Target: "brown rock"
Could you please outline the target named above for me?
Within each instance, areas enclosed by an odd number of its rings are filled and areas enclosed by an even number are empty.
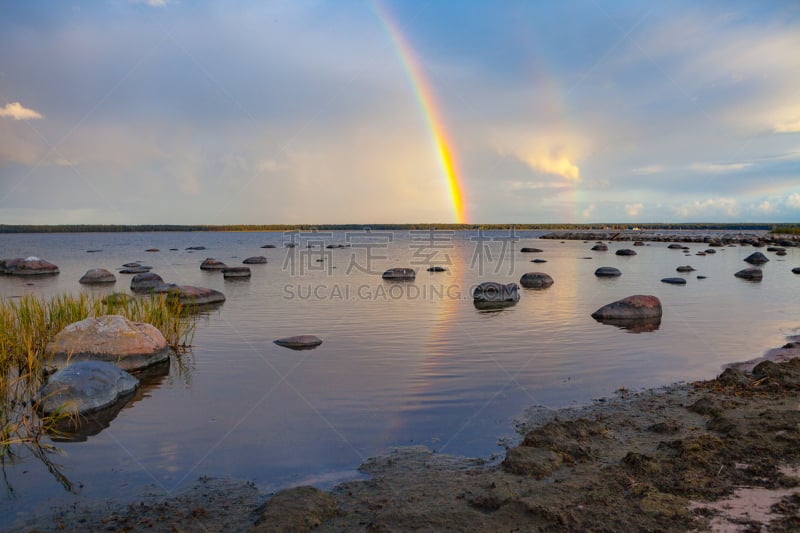
[[[257,533],[309,532],[340,513],[339,507],[334,497],[329,494],[311,486],[302,486],[281,491],[276,494],[256,510],[257,518],[254,527],[249,531]]]

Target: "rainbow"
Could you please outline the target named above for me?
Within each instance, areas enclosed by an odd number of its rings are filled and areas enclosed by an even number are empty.
[[[452,144],[449,140],[435,100],[433,92],[413,51],[387,9],[381,5],[380,0],[375,0],[373,4],[375,13],[385,29],[408,76],[413,91],[418,101],[432,136],[442,170],[447,180],[448,189],[455,218],[458,223],[465,223],[467,218],[465,211],[463,188],[459,182],[459,174],[456,160],[453,155]]]

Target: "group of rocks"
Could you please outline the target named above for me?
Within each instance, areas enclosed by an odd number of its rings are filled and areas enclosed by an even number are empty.
[[[250,267],[230,267],[223,262],[213,258],[206,258],[200,265],[200,270],[211,271],[221,271],[225,279],[248,279],[252,276]],[[263,256],[254,256],[243,259],[243,264],[247,265],[254,264],[267,264],[267,258]]]
[[[623,241],[686,243],[706,243],[713,247],[732,245],[748,245],[756,247],[771,246],[777,246],[786,248],[800,246],[800,238],[796,236],[790,236],[768,235],[760,236],[749,234],[729,234],[717,236],[701,235],[658,234],[654,233],[634,231],[608,231],[598,232],[553,232],[542,236],[541,239],[560,240],[580,240],[589,241],[604,240],[625,242]]]

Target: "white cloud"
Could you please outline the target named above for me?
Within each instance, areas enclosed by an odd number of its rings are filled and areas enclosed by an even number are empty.
[[[738,216],[740,210],[737,202],[735,198],[712,198],[701,201],[694,201],[688,204],[682,206],[674,207],[673,210],[676,215],[683,217],[695,217],[697,216],[705,218],[716,216],[720,213],[733,217]]]
[[[593,203],[586,208],[582,211],[582,215],[584,219],[589,219],[593,214],[596,208],[596,207]]]
[[[648,175],[653,174],[660,173],[664,171],[664,167],[661,165],[647,165],[649,166],[640,167],[632,169],[632,173],[638,175]]]
[[[734,172],[745,169],[753,165],[752,163],[746,162],[742,162],[738,163],[695,163],[690,166],[691,169],[695,171],[709,173],[717,173]]]
[[[533,169],[549,174],[560,176],[569,180],[576,181],[580,181],[580,169],[561,149],[551,150],[550,153],[536,153],[531,155],[523,156],[523,161],[527,163]]]
[[[791,208],[800,209],[800,193],[793,193],[787,198],[786,202]]]
[[[642,203],[637,203],[635,204],[625,204],[625,210],[626,214],[630,216],[635,216],[639,215],[644,207]]]
[[[767,214],[771,213],[775,211],[775,206],[774,206],[767,200],[765,200],[759,204],[756,208],[759,211],[763,213]]]
[[[800,133],[800,117],[795,117],[790,119],[779,122],[774,125],[774,131],[778,133]]]
[[[42,119],[43,117],[40,113],[34,110],[23,107],[19,102],[12,102],[14,103],[9,103],[0,109],[0,117],[4,117],[11,118],[15,120],[27,120]]]

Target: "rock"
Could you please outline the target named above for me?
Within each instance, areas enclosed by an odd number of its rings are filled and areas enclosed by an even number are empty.
[[[543,251],[542,249],[531,247],[524,247],[519,251],[522,253],[539,253]]]
[[[223,275],[225,279],[234,279],[251,278],[251,271],[249,267],[229,267],[222,270]]]
[[[301,486],[280,491],[255,511],[257,518],[254,526],[249,532],[254,533],[268,533],[289,532],[306,533],[311,531],[340,513],[338,503],[333,496],[314,487],[308,486]]]
[[[382,274],[382,278],[388,280],[415,280],[415,271],[411,268],[396,267],[398,268],[392,268],[387,270]]]
[[[524,273],[520,279],[520,285],[526,288],[539,289],[544,289],[553,285],[554,281],[550,275],[540,272]]]
[[[675,269],[677,270],[675,271],[684,273],[685,272],[691,272],[695,271],[695,269],[688,265],[684,265],[686,266],[680,266]]]
[[[710,248],[703,251],[707,254],[716,254],[716,250]],[[712,245],[713,247],[713,244]]]
[[[697,278],[699,280],[707,279],[707,276],[702,275],[698,275]]]
[[[787,254],[787,252],[785,251],[778,251],[777,253],[776,251],[776,256],[786,256]]]
[[[606,244],[600,243],[599,244],[595,244],[591,249],[593,251],[606,251],[608,250],[608,246]]]
[[[736,277],[750,281],[761,281],[763,278],[763,272],[758,268],[753,267],[745,269],[739,271],[734,274]]]
[[[287,248],[294,248],[296,247],[296,243],[290,242],[284,243],[284,245]]]
[[[754,252],[744,259],[744,261],[754,265],[758,265],[763,264],[769,261],[769,260],[763,253],[759,252]]]
[[[787,250],[783,247],[777,246],[770,246],[765,249],[769,252],[784,252]]]
[[[189,246],[191,247],[186,247],[185,250],[204,250],[207,248],[204,246]]]
[[[445,272],[447,269],[443,267],[439,266],[432,266],[426,269],[429,272]]]
[[[88,361],[103,361],[114,363],[124,370],[133,371],[167,360],[170,352],[165,339],[159,330],[150,324],[139,322],[132,322],[120,315],[106,315],[86,319],[69,325],[59,332],[51,343],[47,345],[46,351],[52,354],[57,366],[64,366],[67,362]]]
[[[546,263],[547,261],[547,260],[537,258],[537,259],[530,260],[532,261],[530,262],[537,263]]]
[[[86,253],[97,253],[102,252],[102,249],[89,249],[91,250],[86,250]]]
[[[680,249],[680,250],[684,249],[684,246],[680,244],[674,243],[667,246],[668,249]]]
[[[796,267],[792,269],[792,273],[796,274],[800,274],[800,267]]]
[[[213,258],[207,258],[201,263],[200,268],[202,270],[222,270],[228,268],[226,264]]]
[[[137,262],[130,262],[122,265],[122,267],[127,268],[133,268],[142,266],[141,263]]]
[[[273,244],[266,244],[260,247],[263,249],[275,248],[277,247]]]
[[[666,278],[662,278],[661,281],[663,283],[678,285],[685,285],[686,283],[686,279],[677,277],[668,277]]]
[[[495,282],[482,282],[474,288],[472,295],[474,305],[479,308],[485,308],[504,307],[514,305],[519,299],[518,285],[515,283],[504,284]]]
[[[18,276],[29,276],[52,275],[59,274],[59,268],[54,264],[34,256],[30,256],[26,258],[17,258],[0,260],[0,273]]]
[[[323,341],[317,337],[312,335],[300,335],[278,339],[273,342],[277,345],[297,350],[314,348],[322,344]]]
[[[113,273],[105,269],[98,268],[89,270],[79,279],[79,283],[84,284],[108,284],[116,282],[116,278]]]
[[[218,304],[225,302],[225,297],[222,292],[212,289],[187,285],[163,284],[153,289],[154,293],[165,293],[173,297],[177,297],[183,305],[201,306]]]
[[[729,367],[722,372],[716,379],[717,382],[724,386],[740,387],[741,388],[747,387],[751,381],[745,373],[740,369]]]
[[[100,361],[84,361],[73,363],[59,370],[49,377],[48,383],[39,391],[39,408],[46,416],[61,410],[71,414],[87,414],[111,406],[122,398],[134,392],[139,385],[139,380],[112,363]]]
[[[631,320],[661,318],[662,314],[662,309],[660,301],[657,297],[648,295],[633,295],[611,303],[604,306],[594,312],[591,316],[596,319],[620,319]]]
[[[644,242],[642,241],[635,241],[633,244],[633,246],[644,246]]]
[[[621,256],[634,256],[638,254],[633,250],[629,249],[628,249],[620,249],[615,252],[616,255]]]
[[[137,274],[150,272],[152,268],[151,266],[136,266],[134,267],[128,267],[120,269],[119,272],[125,274]]]
[[[613,267],[601,267],[596,269],[594,274],[598,277],[616,277],[621,276],[622,272],[618,269]]]
[[[701,251],[694,254],[697,256],[705,256],[706,254],[706,253]]]
[[[130,286],[131,290],[135,292],[145,292],[150,291],[163,284],[164,282],[161,276],[155,273],[148,272],[144,273],[139,273],[132,278]]]
[[[243,264],[266,264],[267,262],[267,258],[263,256],[252,256],[254,257],[249,257],[243,260]]]
[[[159,252],[160,250],[156,248],[149,248],[151,249],[146,249],[145,252]]]

